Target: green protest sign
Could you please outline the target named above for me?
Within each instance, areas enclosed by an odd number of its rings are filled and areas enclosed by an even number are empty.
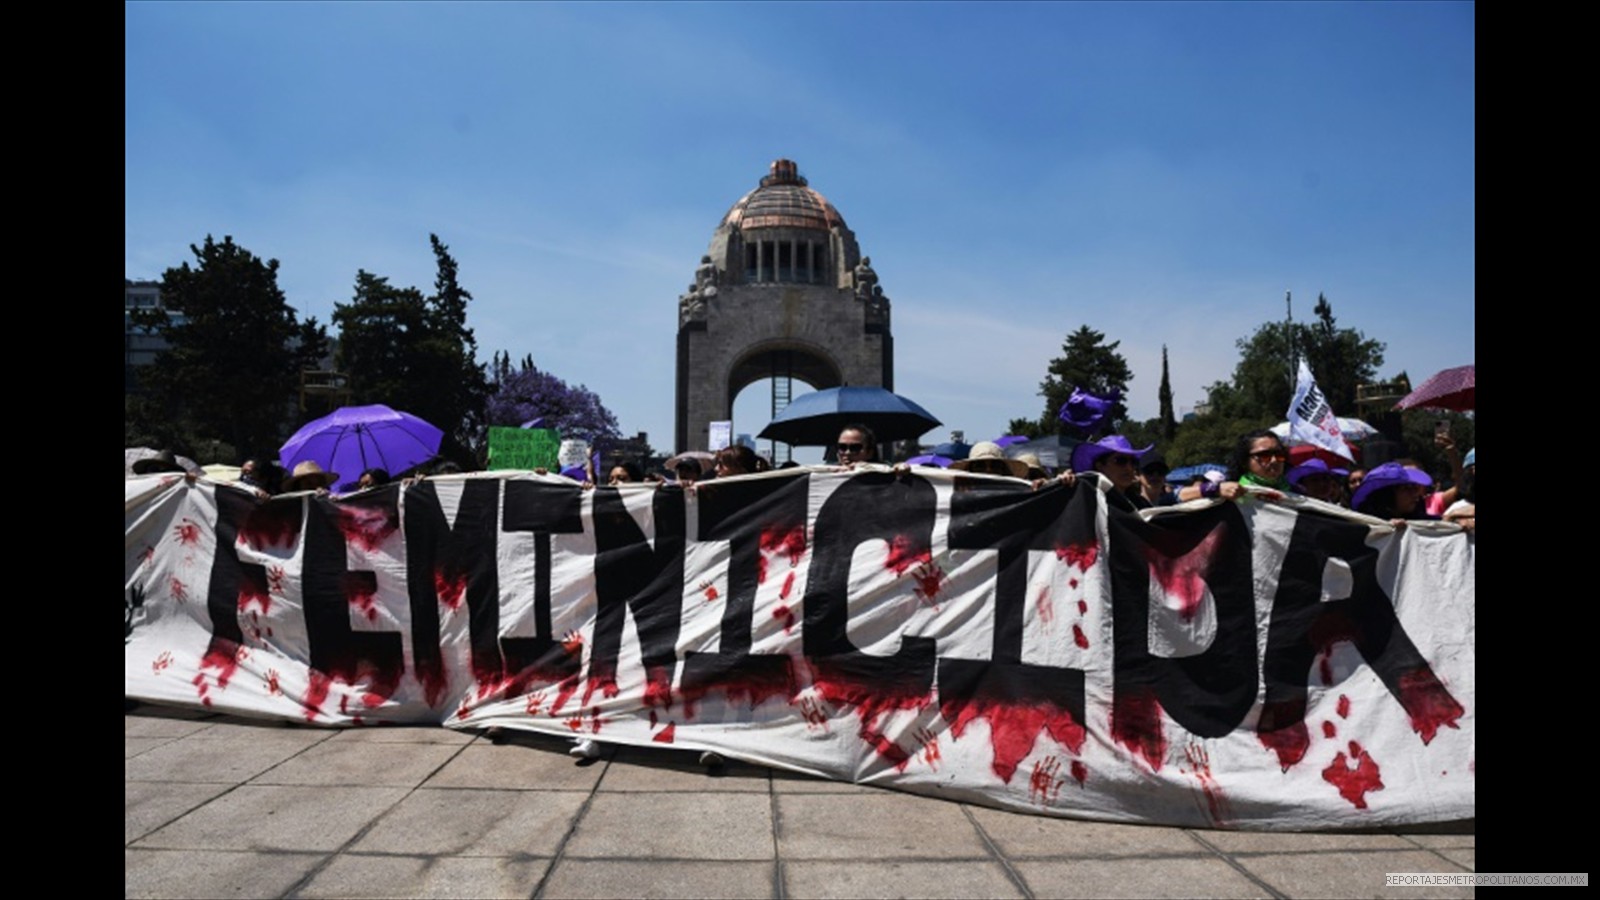
[[[556,471],[560,440],[559,430],[550,428],[526,429],[500,426],[491,426],[488,430],[488,469],[493,470],[543,468]]]

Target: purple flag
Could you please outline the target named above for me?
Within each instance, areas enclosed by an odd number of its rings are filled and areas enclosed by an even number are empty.
[[[1109,397],[1100,397],[1075,386],[1072,394],[1060,410],[1059,418],[1063,422],[1087,433],[1104,420],[1121,397],[1121,390],[1113,389]]]

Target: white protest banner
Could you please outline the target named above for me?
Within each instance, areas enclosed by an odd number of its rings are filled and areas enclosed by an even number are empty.
[[[1342,458],[1354,461],[1349,448],[1345,443],[1338,420],[1315,381],[1306,361],[1302,359],[1299,363],[1297,386],[1287,414],[1290,438],[1328,451]]]
[[[170,475],[128,479],[125,506],[126,696],[340,727],[404,722],[506,727],[659,748],[705,749],[802,772],[1046,814],[1203,827],[1272,829],[1399,824],[1473,817],[1475,782],[1474,540],[1449,524],[1415,523],[1403,530],[1308,500],[1213,502],[1139,513],[1097,488],[1099,479],[1034,491],[1018,480],[930,470],[901,473],[810,468],[705,482],[693,489],[628,485],[587,490],[556,476],[448,476],[338,499],[303,493],[261,501],[243,490]]]

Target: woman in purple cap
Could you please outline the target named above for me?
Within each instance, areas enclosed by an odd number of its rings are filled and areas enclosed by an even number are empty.
[[[1352,508],[1359,512],[1387,520],[1398,526],[1406,520],[1423,520],[1436,518],[1427,513],[1425,506],[1425,493],[1432,480],[1425,472],[1405,466],[1398,462],[1389,462],[1369,470],[1360,487],[1352,497]]]
[[[1071,458],[1071,470],[1080,473],[1093,471],[1105,477],[1111,482],[1114,494],[1119,494],[1138,507],[1140,503],[1135,499],[1139,459],[1153,449],[1154,444],[1138,450],[1122,435],[1110,435],[1093,442],[1083,442],[1074,447]]]
[[[1305,463],[1290,470],[1287,475],[1287,480],[1302,495],[1336,505],[1342,500],[1343,486],[1325,461],[1313,457]]]
[[[1249,494],[1244,487],[1262,488],[1282,494],[1293,493],[1293,488],[1283,476],[1289,454],[1280,439],[1269,430],[1258,430],[1242,436],[1236,446],[1231,460],[1227,479],[1221,482],[1205,482],[1184,487],[1179,493],[1179,500],[1184,501],[1205,498],[1235,499]],[[1260,495],[1267,499],[1276,499],[1276,494],[1267,493]]]

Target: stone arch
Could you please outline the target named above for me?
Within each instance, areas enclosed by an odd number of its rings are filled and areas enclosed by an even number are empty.
[[[727,417],[732,417],[734,399],[748,386],[765,378],[784,375],[806,383],[818,390],[844,385],[841,364],[824,347],[793,341],[775,340],[762,342],[745,348],[729,367],[725,376],[726,394],[724,407]]]

